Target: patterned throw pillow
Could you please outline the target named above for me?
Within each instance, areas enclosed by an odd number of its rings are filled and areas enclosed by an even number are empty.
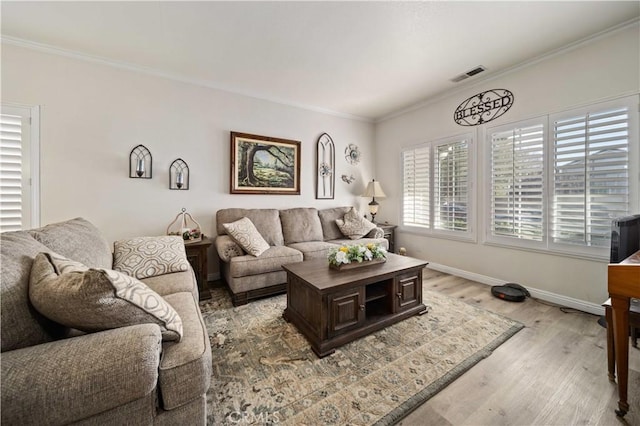
[[[223,224],[224,227],[233,240],[242,247],[242,249],[256,257],[259,256],[270,247],[269,245],[258,231],[250,219],[244,216],[243,218],[232,223],[227,223]]]
[[[189,268],[182,236],[160,236],[158,237],[139,237],[131,239],[116,241],[114,245],[114,260],[113,269],[139,279],[171,273],[187,271]]]
[[[183,333],[183,325],[180,316],[163,298],[137,279],[116,271],[105,269],[91,269],[78,262],[72,261],[52,253],[39,253],[34,260],[31,272],[29,288],[30,301],[37,310],[46,317],[63,325],[87,332],[92,332],[146,323],[154,323],[160,326],[164,341],[179,341]]]
[[[343,234],[352,239],[358,239],[362,238],[375,228],[376,228],[376,225],[359,215],[358,211],[353,207],[345,214],[343,219],[336,219],[336,223]]]

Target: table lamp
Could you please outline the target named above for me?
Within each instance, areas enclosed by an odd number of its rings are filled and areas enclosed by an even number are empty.
[[[380,183],[373,179],[368,185],[362,197],[372,197],[372,201],[368,204],[370,213],[372,218],[371,222],[375,223],[375,216],[378,212],[379,204],[376,200],[376,197],[381,198],[387,197],[381,187]]]

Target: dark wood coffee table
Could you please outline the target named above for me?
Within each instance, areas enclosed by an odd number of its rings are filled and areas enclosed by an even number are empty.
[[[295,325],[298,329],[309,341],[314,352],[321,358],[335,352],[335,348],[414,315],[426,313],[427,309],[422,302],[422,270],[428,263],[421,260],[389,253],[385,263],[370,265],[355,269],[339,271],[330,268],[326,259],[321,259],[282,265],[287,273],[287,306],[283,314],[284,319]]]

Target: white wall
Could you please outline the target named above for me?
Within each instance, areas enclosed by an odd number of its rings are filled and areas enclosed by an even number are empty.
[[[379,219],[399,223],[401,204],[401,185],[400,152],[403,147],[468,132],[470,128],[458,126],[453,120],[453,112],[462,101],[484,90],[498,88],[513,91],[515,98],[514,106],[505,114],[490,125],[507,123],[569,109],[573,107],[625,94],[637,94],[640,90],[640,36],[637,24],[516,70],[488,81],[480,82],[406,113],[380,122],[376,124],[377,178],[385,184],[397,183],[386,191],[390,197],[381,201]],[[397,245],[406,247],[409,254],[439,264],[498,280],[515,282],[557,295],[598,304],[606,298],[606,261],[590,261],[556,255],[489,246],[482,243],[482,212],[475,226],[478,231],[478,243],[471,243],[421,236],[404,232],[399,232]],[[480,137],[483,125],[471,129],[476,136],[479,156],[483,154],[484,144]],[[480,209],[483,204],[482,184],[478,189]],[[476,180],[482,182],[482,174]]]
[[[233,207],[262,208],[315,207],[324,208],[353,204],[364,210],[370,200],[359,197],[371,177],[375,162],[373,124],[320,113],[76,59],[41,52],[12,45],[2,44],[2,101],[41,106],[41,221],[43,225],[79,216],[85,217],[102,230],[109,241],[140,235],[162,235],[183,206],[200,223],[206,235],[215,235],[215,214],[218,209]],[[233,195],[229,194],[230,166],[230,130],[301,141],[301,195]],[[315,200],[316,140],[324,131],[331,135],[336,146],[337,180],[334,200]],[[132,147],[143,143],[153,154],[153,180],[128,178],[128,157]],[[168,190],[168,167],[179,156],[189,164],[191,175],[189,191]],[[346,164],[343,151],[349,143],[358,144],[363,158],[357,167]],[[353,174],[358,180],[349,186],[340,179],[342,173]]]

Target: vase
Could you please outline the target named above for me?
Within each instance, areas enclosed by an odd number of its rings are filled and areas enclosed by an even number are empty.
[[[386,262],[386,258],[380,258],[367,261],[357,262],[353,262],[346,264],[335,265],[333,264],[329,264],[330,268],[334,269],[339,271],[348,270],[375,265],[381,264]]]

